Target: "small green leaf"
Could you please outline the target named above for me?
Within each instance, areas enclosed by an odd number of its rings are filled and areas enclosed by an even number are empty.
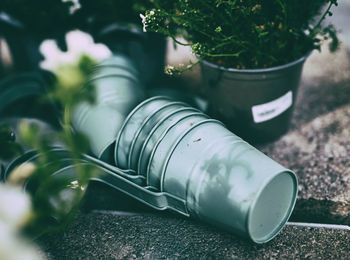
[[[40,129],[38,125],[34,123],[32,123],[25,121],[21,121],[19,125],[19,129],[20,137],[21,141],[27,145],[34,146],[35,146],[39,135]]]

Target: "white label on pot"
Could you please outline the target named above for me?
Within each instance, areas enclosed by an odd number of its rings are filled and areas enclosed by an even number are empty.
[[[264,104],[252,106],[252,112],[255,124],[256,123],[260,123],[271,119],[274,118],[282,113],[288,109],[292,104],[292,91],[289,91],[284,95],[270,102]]]

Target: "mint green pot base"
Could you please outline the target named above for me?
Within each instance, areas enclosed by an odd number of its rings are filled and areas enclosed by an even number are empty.
[[[208,147],[202,154],[204,158],[191,169],[191,174],[187,189],[186,198],[187,204],[191,214],[210,223],[214,222],[226,230],[231,230],[238,234],[245,236],[257,243],[263,243],[272,239],[284,226],[291,214],[295,204],[297,192],[297,179],[294,173],[286,169],[253,147],[242,141],[222,139]]]
[[[252,240],[258,243],[263,243],[270,240],[277,235],[280,230],[289,218],[292,212],[296,199],[295,195],[296,193],[297,181],[294,174],[291,172],[286,171],[274,176],[259,193],[257,199],[251,208],[248,214],[247,230],[249,235]]]

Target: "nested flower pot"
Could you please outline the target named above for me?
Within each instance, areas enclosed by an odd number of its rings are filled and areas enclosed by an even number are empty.
[[[251,142],[263,142],[275,139],[285,133],[288,129],[292,111],[295,101],[304,63],[308,54],[295,61],[284,65],[269,68],[259,69],[241,69],[227,68],[205,61],[201,61],[201,68],[204,81],[209,102],[209,114],[221,120],[233,131],[238,135]]]

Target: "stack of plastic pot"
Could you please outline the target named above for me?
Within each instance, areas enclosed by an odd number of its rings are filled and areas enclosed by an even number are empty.
[[[248,237],[258,243],[266,242],[274,237],[281,229],[289,218],[295,203],[297,190],[297,180],[294,173],[280,165],[259,151],[225,128],[221,122],[211,119],[201,112],[182,103],[172,101],[165,97],[153,97],[143,102],[132,111],[125,121],[117,137],[115,148],[115,162],[118,167],[126,169],[133,169],[137,175],[145,176],[146,182],[146,187],[154,191],[165,192],[185,201],[188,212],[193,216],[222,227],[228,230]]]
[[[75,128],[89,136],[93,153],[103,160],[105,151],[114,152],[115,168],[104,165],[101,169],[108,174],[100,180],[151,206],[160,209],[170,208],[186,216],[191,216],[221,227],[228,231],[245,236],[258,243],[266,242],[273,238],[283,227],[291,214],[296,200],[297,190],[297,180],[295,174],[271,159],[228,130],[222,123],[185,104],[166,97],[152,97],[135,106],[141,95],[139,91],[140,87],[137,74],[125,58],[117,57],[100,64],[93,78],[97,88],[97,103],[94,107],[83,103],[75,112],[74,122]],[[134,109],[125,117],[130,108]]]
[[[115,140],[120,128],[129,112],[144,98],[143,88],[139,80],[139,74],[130,60],[123,56],[113,56],[97,65],[91,79],[90,83],[94,84],[96,91],[96,101],[93,105],[86,102],[78,105],[73,112],[73,125],[76,130],[83,133],[89,137],[92,153],[99,158],[108,161],[110,156],[110,149]]]

